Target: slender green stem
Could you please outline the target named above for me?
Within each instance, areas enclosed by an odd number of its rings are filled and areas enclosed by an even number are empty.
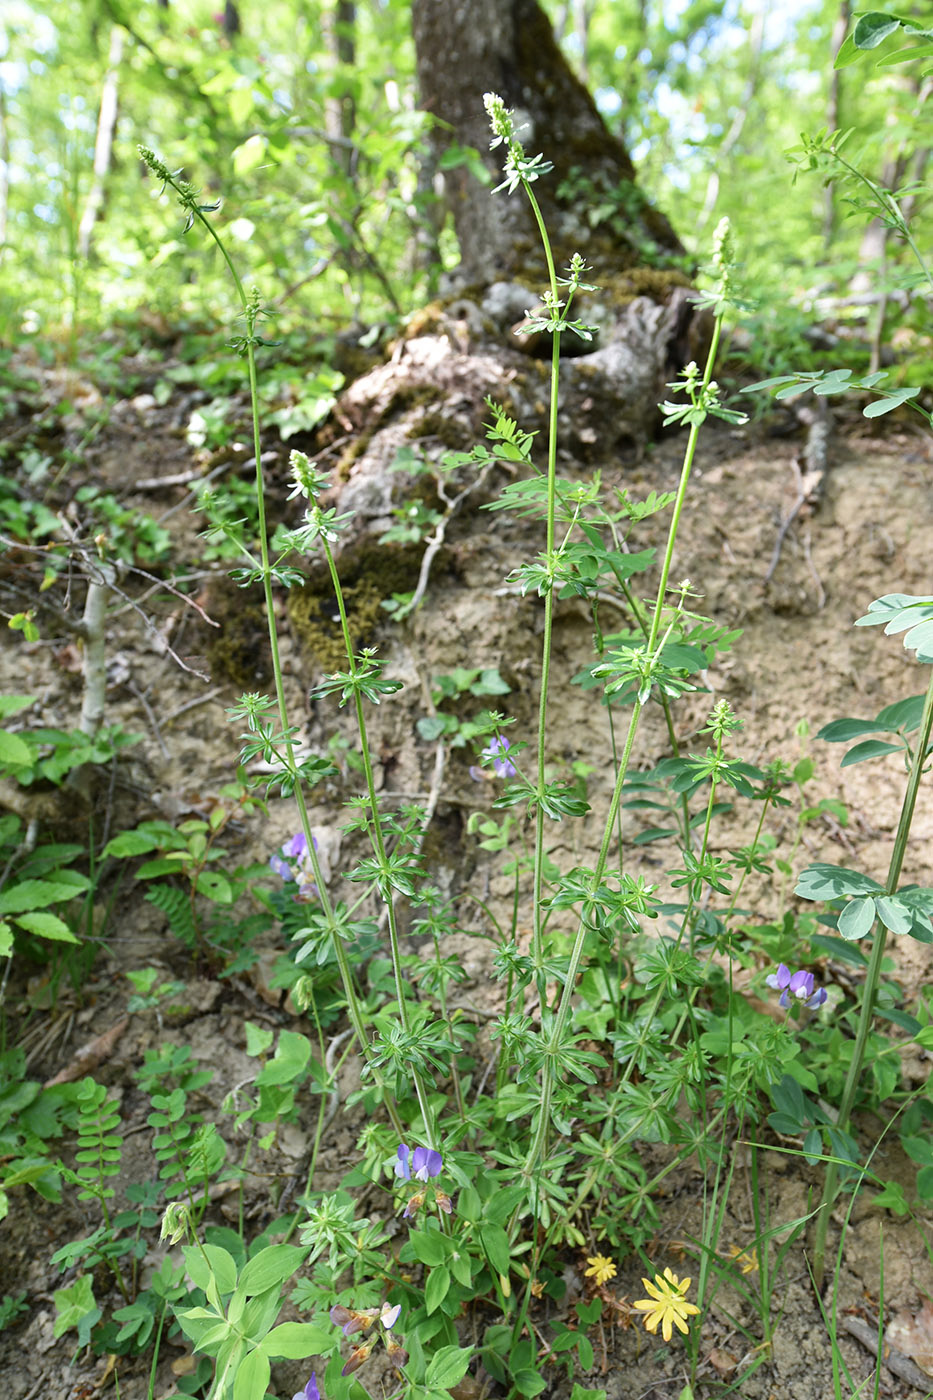
[[[372,844],[381,868],[387,868],[388,859],[375,784],[363,698],[359,688],[355,686],[353,692],[367,795],[371,815],[370,832]],[[387,889],[384,896],[391,956],[400,1024],[407,1035],[411,1032],[395,902]],[[349,673],[355,681],[358,677],[358,668],[340,579],[328,540],[322,535],[322,544],[337,602]],[[433,1148],[437,1146],[436,1126],[421,1074],[413,1065],[410,1072],[426,1133]]]
[[[546,735],[554,608],[554,588],[550,585],[546,592],[540,680],[537,743],[537,803],[535,817],[533,886],[533,945],[532,952],[538,995],[543,1006],[545,997],[543,908],[542,903],[545,858],[543,801],[545,782]],[[550,564],[553,559],[555,536],[556,490],[556,468],[558,428],[560,331],[556,329],[553,334],[549,391],[546,526],[546,557]],[[538,202],[527,181],[524,187],[538,225],[547,266],[550,290],[555,307],[558,295],[556,272],[548,234]]]
[[[526,1172],[531,1174],[543,1156],[546,1146],[555,1079],[555,1051],[561,1040],[568,1015],[588,930],[581,920],[572,948],[561,997],[551,1031],[542,1079],[542,1096],[532,1141],[526,1161]],[[649,659],[659,655],[665,639],[660,638],[664,599],[671,571],[675,544],[695,453],[700,424],[692,423],[690,430],[669,529],[667,542],[646,649]],[[602,843],[594,874],[594,886],[598,885],[604,876],[643,705],[636,697],[607,816]],[[717,315],[698,398],[702,398],[711,380],[721,332],[722,317]]]
[[[257,523],[262,581],[277,708],[282,732],[288,734],[288,717],[275,616],[262,465],[261,436],[255,344],[255,328],[259,313],[258,303],[250,298],[223,241],[203,212],[190,202],[185,204],[202,225],[217,247],[233,281],[246,323],[246,352],[250,392],[255,471]],[[331,928],[335,927],[334,910],[315,850],[306,801],[290,743],[286,744],[282,756],[283,764],[291,779],[301,824],[325,919]],[[362,1055],[367,1056],[368,1042],[345,948],[340,937],[335,934],[333,944],[349,1015]],[[382,1090],[387,1110],[397,1132],[402,1131],[397,1110],[380,1074],[374,1071],[374,1080]],[[182,197],[184,192],[169,175],[167,181]]]
[[[839,1130],[846,1130],[858,1090],[869,1036],[888,930],[876,920],[872,950],[868,965],[855,1041],[836,1121]],[[885,888],[886,895],[894,895],[897,890],[933,726],[933,670],[931,670],[926,696],[890,862]],[[838,1163],[829,1162],[826,1174],[814,1239],[813,1270],[818,1288],[822,1286],[826,1243],[831,1207],[837,1193]]]

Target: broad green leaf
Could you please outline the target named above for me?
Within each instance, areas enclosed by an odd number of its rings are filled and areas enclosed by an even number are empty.
[[[425,1384],[433,1390],[447,1390],[461,1381],[465,1375],[472,1352],[470,1348],[461,1348],[455,1345],[441,1347],[433,1356],[428,1364],[425,1377]]]
[[[453,1247],[453,1241],[449,1239],[438,1231],[413,1231],[410,1236],[410,1243],[416,1258],[422,1263],[430,1267],[435,1267],[445,1262]]]
[[[852,766],[876,757],[895,752],[902,752],[902,746],[879,740],[867,740],[856,745],[846,753],[841,762],[840,767]]]
[[[64,921],[57,916],[46,911],[34,911],[16,916],[15,922],[28,932],[46,939],[74,944],[78,944],[79,940]]]
[[[77,881],[51,880],[24,880],[4,890],[0,895],[0,915],[26,913],[59,902],[70,900],[88,888],[90,881],[85,876],[79,876]],[[68,872],[75,875],[79,872]]]
[[[429,1272],[424,1294],[426,1310],[429,1315],[436,1311],[447,1295],[450,1287],[450,1274],[447,1266],[442,1264],[434,1267]]]
[[[6,957],[12,952],[14,944],[13,932],[9,924],[4,920],[0,920],[0,957]]]
[[[891,617],[885,626],[885,635],[895,635],[901,632],[909,633],[933,617],[933,604],[928,600],[918,600],[908,607]],[[905,638],[905,646],[909,644]]]
[[[876,906],[874,898],[868,897],[850,902],[845,906],[838,919],[838,931],[841,937],[849,941],[855,941],[869,934],[874,924]]]
[[[926,1137],[912,1136],[901,1137],[901,1143],[906,1153],[915,1163],[926,1166],[933,1166],[933,1144]]]
[[[31,747],[20,736],[9,731],[0,729],[0,765],[5,765],[11,767],[30,767],[34,761],[35,756]]]
[[[57,1314],[53,1327],[53,1335],[56,1339],[72,1327],[77,1330],[80,1344],[84,1346],[88,1344],[91,1329],[101,1315],[101,1310],[95,1303],[92,1278],[86,1273],[77,1277],[72,1284],[53,1293]]]
[[[921,693],[893,703],[880,710],[875,721],[887,731],[902,730],[910,733],[919,726],[926,695]]]
[[[837,53],[833,67],[837,70],[850,65],[858,60],[860,56],[860,50],[855,46],[853,34],[849,34],[845,38]]]
[[[146,853],[158,847],[161,843],[151,834],[138,830],[124,832],[107,843],[102,854],[106,856],[121,857],[130,857]]]
[[[310,1323],[286,1322],[275,1327],[266,1335],[261,1344],[261,1348],[269,1358],[302,1359],[314,1355],[327,1354],[334,1346],[334,1333]]]
[[[905,46],[885,55],[878,59],[877,64],[879,68],[897,65],[906,62],[933,56],[933,44],[925,43]]]
[[[855,46],[861,50],[870,50],[878,46],[905,23],[909,22],[881,12],[870,12],[861,16],[856,25],[852,35]]]
[[[306,1257],[307,1250],[299,1246],[281,1244],[265,1247],[246,1264],[237,1283],[237,1290],[249,1297],[279,1286],[297,1270]]]
[[[195,885],[198,892],[218,904],[232,904],[234,897],[233,889],[228,879],[217,871],[203,870],[196,876]]]
[[[864,735],[878,732],[887,728],[876,720],[870,721],[865,721],[853,718],[841,718],[826,725],[817,732],[816,739],[833,743],[838,742],[846,742]]]
[[[311,1054],[311,1044],[307,1037],[299,1033],[282,1030],[275,1055],[258,1074],[255,1081],[258,1086],[269,1085],[283,1085],[289,1083],[304,1073]]]
[[[527,1400],[531,1400],[546,1388],[547,1382],[540,1372],[528,1368],[524,1368],[513,1372],[512,1379],[515,1389]]]
[[[480,1227],[479,1234],[481,1243],[495,1271],[504,1276],[508,1276],[511,1260],[511,1253],[507,1234],[500,1225],[490,1224],[484,1224]]]
[[[929,654],[933,648],[933,616],[929,616],[906,632],[903,641],[905,648],[917,651],[919,660],[923,659],[919,653]]]
[[[868,894],[883,894],[883,888],[878,882],[861,873],[826,863],[817,862],[806,867],[799,877],[795,892],[799,897],[811,900],[828,900]]]
[[[895,896],[882,896],[877,898],[875,902],[878,916],[887,929],[896,935],[904,935],[910,933],[913,925],[913,913]]]
[[[890,412],[916,396],[920,392],[918,387],[887,391],[883,397],[875,400],[864,407],[862,411],[864,417],[874,419]]]
[[[236,1287],[237,1279],[236,1263],[228,1251],[217,1245],[205,1244],[201,1246],[184,1246],[183,1253],[188,1274],[195,1286],[206,1292],[213,1277],[221,1294],[232,1293]]]
[[[0,695],[0,718],[4,718],[19,712],[35,703],[36,697],[22,694],[10,694]]]
[[[233,1400],[262,1400],[266,1393],[271,1375],[271,1366],[268,1358],[261,1349],[257,1348],[247,1354],[238,1367],[233,1387]]]

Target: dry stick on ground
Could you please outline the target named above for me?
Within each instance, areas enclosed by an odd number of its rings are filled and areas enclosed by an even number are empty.
[[[883,1344],[881,1359],[886,1368],[913,1387],[927,1394],[931,1391],[931,1375],[915,1364],[910,1358],[888,1346]],[[861,1319],[853,1316],[843,1316],[842,1323],[845,1329],[872,1353],[877,1356],[879,1336],[877,1326],[873,1327]]]

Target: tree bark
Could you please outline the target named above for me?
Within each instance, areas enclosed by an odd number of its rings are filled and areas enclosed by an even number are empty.
[[[587,89],[570,68],[555,39],[549,20],[536,0],[413,0],[412,14],[422,106],[448,125],[435,128],[434,139],[440,155],[452,144],[477,148],[496,183],[502,175],[497,152],[489,153],[490,132],[483,104],[483,92],[496,91],[524,125],[523,143],[529,156],[542,152],[555,169],[534,186],[561,266],[577,251],[599,267],[626,268],[684,253],[667,217],[652,207],[636,185],[634,168],[624,145],[608,131]],[[538,236],[525,200],[503,194],[496,198],[462,165],[446,173],[446,195],[452,211],[461,252],[460,276],[465,284],[484,285],[500,280],[540,281],[543,267]],[[618,216],[591,228],[586,210],[610,200],[617,205]]]

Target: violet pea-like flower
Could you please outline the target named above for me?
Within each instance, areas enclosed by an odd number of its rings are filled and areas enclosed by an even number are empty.
[[[322,1400],[318,1387],[315,1374],[313,1371],[304,1389],[293,1396],[293,1400]]]
[[[777,972],[766,977],[767,985],[781,991],[780,1004],[785,1009],[789,1008],[792,999],[796,1002],[801,1003],[809,1009],[816,1009],[825,1003],[828,996],[824,987],[814,991],[814,977],[812,973],[801,970],[792,973],[786,964],[780,963]]]
[[[440,1153],[424,1147],[416,1147],[412,1153],[406,1144],[400,1144],[397,1154],[398,1159],[395,1165],[396,1176],[407,1181],[414,1179],[424,1182],[439,1175],[442,1169],[442,1157]]]
[[[271,857],[269,863],[273,871],[286,881],[292,881],[295,877],[292,868],[286,863],[288,859],[301,861],[306,857],[308,850],[307,840],[303,832],[298,832],[285,843],[280,850]]]
[[[508,752],[511,746],[508,737],[502,736],[493,738],[483,751],[483,755],[491,758],[494,771],[500,778],[514,777],[517,771],[515,765],[508,756]]]

